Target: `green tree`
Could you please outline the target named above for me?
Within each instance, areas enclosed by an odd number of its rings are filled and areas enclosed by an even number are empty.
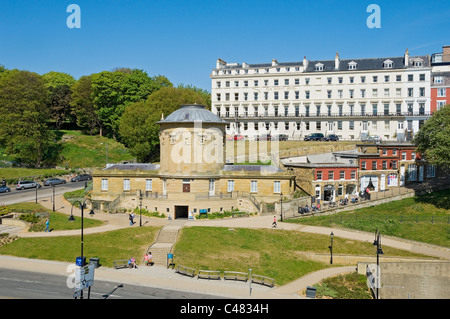
[[[71,89],[72,93],[71,98],[71,113],[75,118],[77,126],[81,128],[91,135],[98,132],[98,130],[100,127],[100,121],[96,112],[92,96],[92,76],[91,75],[87,76],[82,76],[72,85]]]
[[[130,150],[131,154],[135,156],[139,162],[147,162],[159,159],[159,124],[155,123],[161,120],[161,116],[168,115],[179,108],[183,104],[191,104],[195,103],[205,105],[208,101],[204,95],[190,88],[181,87],[177,88],[173,87],[164,87],[153,93],[149,96],[146,102],[140,102],[129,105],[123,114],[120,122],[119,131],[123,142]]]
[[[42,75],[42,78],[45,86],[49,92],[49,106],[50,116],[55,123],[55,127],[58,129],[61,127],[62,123],[70,118],[71,112],[70,101],[71,103],[71,86],[75,83],[75,79],[70,75],[65,73],[52,71]]]
[[[94,106],[100,122],[101,128],[101,136],[104,128],[106,134],[116,138],[119,128],[120,119],[128,104],[146,99],[151,93],[159,89],[165,85],[172,85],[167,79],[159,77],[150,78],[145,71],[135,69],[131,70],[126,68],[122,68],[112,72],[105,71],[92,75],[92,94]]]
[[[0,118],[0,143],[5,149],[7,154],[12,155],[21,163],[37,167],[55,161],[55,150],[54,136],[47,126],[47,120],[49,116],[48,103],[48,94],[41,76],[33,72],[14,70],[6,70],[0,77],[0,104],[2,116]]]
[[[414,142],[417,147],[417,151],[424,155],[427,161],[436,165],[443,165],[447,166],[450,165],[450,105],[446,105],[432,115],[424,124],[414,138]]]

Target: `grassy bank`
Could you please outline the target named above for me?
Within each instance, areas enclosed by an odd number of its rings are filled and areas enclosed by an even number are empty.
[[[112,139],[96,135],[92,136],[84,134],[78,131],[68,131],[60,130],[57,134],[61,139],[62,146],[61,155],[63,159],[60,165],[71,168],[101,167],[105,166],[106,162],[113,163],[133,159],[133,157],[124,145]]]
[[[295,231],[289,231],[265,229],[247,229],[239,228],[231,230],[227,228],[205,227],[185,227],[182,231],[174,249],[174,254],[177,263],[197,269],[247,272],[251,267],[252,273],[275,278],[277,285],[283,285],[308,273],[330,267],[329,263],[322,263],[308,259],[302,252],[329,253],[330,236],[314,234],[308,234]],[[360,255],[374,255],[375,253],[372,243],[368,243],[335,238],[333,246],[333,253],[337,254]],[[413,256],[413,254],[389,247],[383,247],[385,254],[391,256]]]
[[[77,218],[73,221],[68,221],[69,216],[65,214],[49,210],[38,204],[30,202],[23,202],[25,203],[20,203],[8,205],[8,210],[12,212],[21,213],[24,220],[29,221],[36,221],[32,228],[33,231],[42,231],[46,229],[44,224],[47,217],[49,218],[50,224],[50,229],[56,230],[68,230],[81,229],[81,218]],[[94,219],[90,219],[86,213],[84,220],[83,227],[85,228],[101,226],[104,222]]]
[[[450,190],[445,190],[428,194],[360,209],[353,211],[343,212],[329,216],[317,216],[304,218],[292,219],[287,220],[287,222],[329,227],[341,227],[371,232],[379,229],[383,235],[388,235],[443,246],[450,247],[450,225],[447,221],[450,214],[449,204],[450,200]]]
[[[113,260],[128,259],[133,256],[140,262],[146,249],[154,241],[159,227],[147,227],[132,227],[114,231],[88,235],[84,235],[84,242],[83,246],[84,254],[87,258],[99,258],[101,265],[108,267],[113,267]],[[62,237],[20,238],[15,241],[0,248],[0,254],[35,259],[51,260],[67,262],[75,262],[76,257],[80,256],[80,236],[66,236]]]
[[[7,167],[5,168],[0,168],[0,179],[4,178],[7,182],[9,184],[15,183],[16,181],[26,179],[42,180],[49,177],[65,175],[71,172],[67,170],[55,169],[43,169],[21,168],[17,168]]]

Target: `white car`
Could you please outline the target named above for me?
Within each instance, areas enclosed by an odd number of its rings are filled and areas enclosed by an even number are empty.
[[[16,186],[16,190],[23,190],[29,188],[41,188],[42,186],[38,183],[35,182],[31,180],[25,180],[23,181],[19,181]]]
[[[368,136],[362,139],[363,142],[376,143],[378,144],[379,143],[383,140],[382,139],[380,136]]]

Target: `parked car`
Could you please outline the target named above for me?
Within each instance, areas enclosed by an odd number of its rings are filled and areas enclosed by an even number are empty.
[[[42,186],[38,183],[35,182],[31,180],[25,180],[23,181],[19,181],[16,185],[16,190],[23,190],[29,188],[41,188]]]
[[[379,136],[367,136],[361,140],[364,142],[374,143],[378,143],[376,144],[380,143],[382,140],[383,139]]]
[[[278,135],[273,137],[274,140],[283,141],[287,141],[288,139],[288,135],[284,134],[280,134]]]
[[[339,137],[335,134],[330,134],[325,137],[325,141],[339,141]]]
[[[270,134],[260,134],[262,135],[257,135],[255,139],[258,141],[271,140],[272,138]]]
[[[93,179],[92,178],[92,176],[88,174],[81,174],[71,179],[71,182],[85,181]]]
[[[12,190],[7,186],[5,185],[1,185],[0,188],[0,193],[9,192]]]
[[[237,141],[244,140],[244,137],[245,136],[241,135],[237,134],[239,135],[234,135],[234,141]]]
[[[65,184],[67,182],[63,179],[57,178],[51,178],[44,181],[44,186],[48,186],[61,184]]]
[[[323,141],[324,139],[324,134],[320,133],[313,133],[306,136],[305,135],[304,141]]]

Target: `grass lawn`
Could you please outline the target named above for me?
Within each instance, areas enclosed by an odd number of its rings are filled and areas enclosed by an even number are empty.
[[[154,242],[159,228],[157,227],[145,226],[147,227],[136,227],[101,233],[96,234],[84,235],[83,253],[87,261],[91,258],[100,258],[100,264],[109,267],[113,267],[113,260],[128,259],[134,256],[139,263],[149,245]],[[17,256],[27,258],[71,262],[75,263],[76,257],[80,256],[81,250],[81,245],[80,236],[63,236],[60,237],[20,238],[13,242],[4,246],[0,247],[0,254]]]
[[[301,252],[329,253],[330,238],[326,235],[310,234],[293,231],[262,229],[251,229],[237,228],[233,230],[217,227],[184,227],[181,232],[179,239],[174,248],[174,258],[177,264],[197,269],[247,272],[250,267],[253,274],[276,278],[276,285],[283,285],[308,273],[330,267],[329,263],[323,263],[307,259]],[[333,253],[338,254],[363,255],[376,255],[372,243],[357,242],[335,237],[333,245]],[[414,256],[410,253],[389,247],[383,247],[384,253],[390,256]]]
[[[0,178],[4,179],[8,181],[10,180],[27,179],[43,179],[52,176],[56,176],[70,173],[66,170],[54,169],[43,169],[21,168],[13,168],[7,167],[9,168],[0,168]]]
[[[425,195],[417,196],[370,207],[360,209],[353,211],[339,213],[329,216],[320,216],[292,219],[287,220],[288,222],[301,224],[331,227],[335,226],[372,232],[379,228],[382,235],[387,235],[433,244],[448,247],[450,247],[450,224],[447,223],[450,212],[449,204],[450,200],[450,190],[445,190]]]
[[[60,136],[63,141],[61,154],[64,159],[61,165],[71,168],[102,167],[105,165],[107,157],[109,163],[116,163],[121,161],[134,159],[133,157],[124,145],[112,139],[111,139],[97,135],[90,136],[77,131],[68,131],[63,130],[57,131],[57,135]]]
[[[8,208],[13,212],[17,212],[25,214],[35,214],[44,213],[49,214],[50,228],[54,230],[66,230],[81,229],[81,218],[75,217],[75,221],[68,221],[69,215],[57,212],[44,208],[42,205],[31,202],[23,202],[25,203],[20,203],[8,205]],[[85,215],[83,222],[83,227],[85,228],[101,226],[104,223],[101,221],[89,218],[88,211]],[[44,223],[46,218],[41,218],[40,225],[39,229],[44,230],[45,228]]]

